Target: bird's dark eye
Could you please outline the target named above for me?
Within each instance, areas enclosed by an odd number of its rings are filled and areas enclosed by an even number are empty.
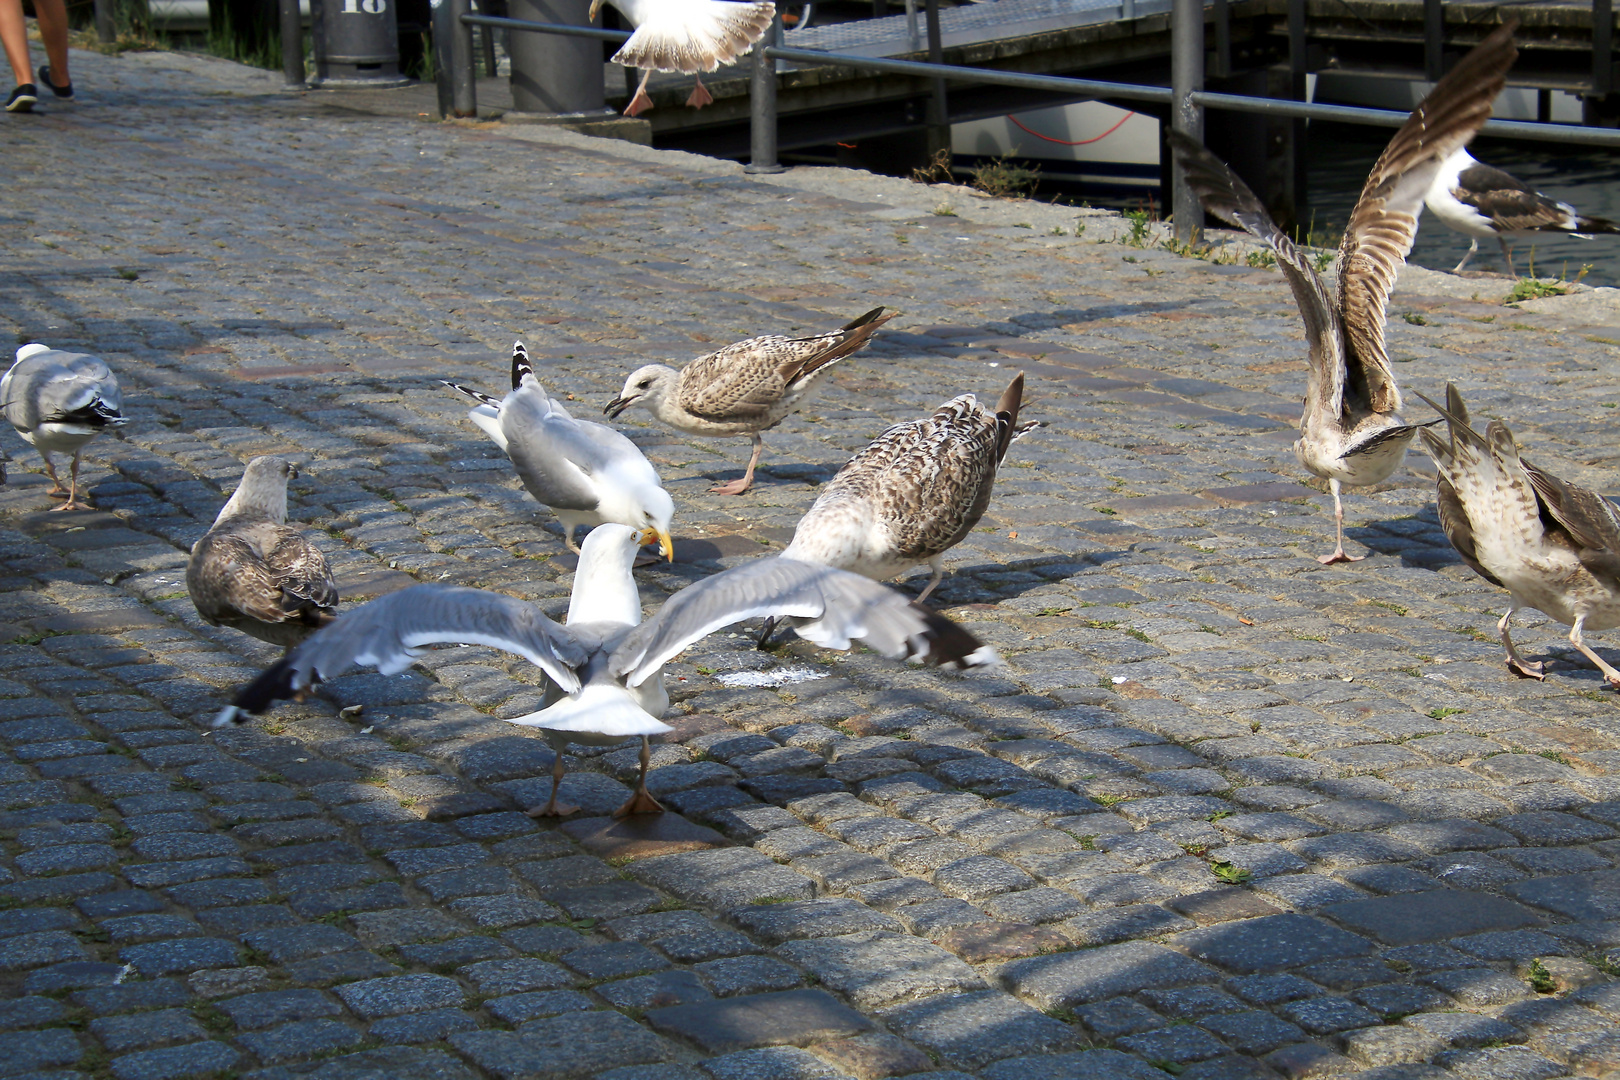
[[[637,389],[646,389],[650,387],[650,380],[643,380],[637,384]]]

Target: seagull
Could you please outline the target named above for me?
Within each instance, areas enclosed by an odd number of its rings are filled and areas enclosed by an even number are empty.
[[[730,0],[606,0],[632,23],[637,29],[611,59],[622,66],[643,69],[643,76],[624,114],[634,117],[653,106],[645,90],[653,70],[695,75],[697,84],[685,104],[698,109],[714,101],[698,73],[711,72],[743,55],[771,26],[776,12],[773,2],[734,2]],[[594,22],[605,0],[592,0],[588,18]]]
[[[1484,579],[1509,591],[1511,604],[1498,624],[1509,670],[1522,677],[1545,680],[1544,663],[1526,664],[1515,648],[1508,631],[1514,612],[1529,606],[1570,627],[1569,642],[1594,663],[1609,684],[1620,690],[1620,673],[1584,644],[1584,629],[1603,630],[1620,624],[1620,512],[1603,496],[1554,477],[1521,458],[1510,430],[1502,421],[1491,421],[1483,438],[1470,425],[1469,413],[1456,387],[1447,384],[1445,407],[1420,394],[1449,424],[1449,440],[1424,429],[1422,446],[1437,466],[1437,502],[1441,526],[1465,563]]]
[[[761,435],[803,405],[829,367],[867,345],[876,329],[895,316],[879,306],[831,333],[796,339],[778,335],[763,336],[740,341],[693,361],[679,371],[657,364],[643,366],[629,375],[619,395],[603,409],[611,419],[638,403],[651,410],[660,421],[686,434],[711,437],[751,434],[754,449],[743,478],[711,489],[715,494],[736,495],[749,491],[764,446]]]
[[[207,624],[229,626],[270,644],[291,648],[334,619],[339,595],[323,553],[299,530],[287,525],[287,482],[299,475],[295,466],[281,457],[261,456],[249,461],[241,482],[216,519],[211,529],[193,546],[186,574],[187,589],[199,614]]]
[[[783,558],[836,567],[877,581],[891,578],[925,562],[934,573],[917,599],[925,602],[943,578],[943,553],[962,541],[982,518],[991,497],[998,467],[1013,441],[1042,424],[1038,421],[1018,424],[1025,377],[1019,373],[1003,393],[993,410],[981,405],[971,393],[944,402],[931,416],[892,426],[842,467],[798,524]],[[768,620],[759,642],[767,641],[775,624]]]
[[[637,530],[652,530],[666,559],[673,559],[673,545],[669,530],[675,506],[653,466],[632,441],[605,425],[573,418],[558,400],[550,398],[539,382],[522,341],[513,346],[511,392],[501,400],[452,382],[440,381],[478,404],[468,415],[509,456],[525,488],[540,503],[551,508],[563,526],[567,548],[576,554],[581,551],[574,538],[577,527],[615,522]]]
[[[1370,486],[1384,481],[1400,466],[1418,426],[1400,419],[1401,395],[1391,368],[1384,335],[1388,297],[1414,238],[1425,195],[1445,160],[1485,123],[1517,52],[1511,37],[1517,22],[1509,21],[1461,60],[1435,87],[1395,135],[1374,166],[1354,208],[1341,245],[1336,298],[1242,180],[1191,137],[1170,131],[1171,148],[1206,210],[1250,233],[1270,248],[1290,286],[1305,325],[1309,370],[1300,437],[1292,447],[1302,467],[1328,481],[1334,500],[1337,544],[1334,553],[1317,558],[1323,565],[1361,560],[1345,553],[1341,486]]]
[[[719,573],[676,593],[645,623],[631,568],[639,544],[651,537],[613,522],[593,529],[583,546],[566,621],[561,627],[526,601],[478,589],[426,583],[390,594],[345,614],[258,677],[214,718],[215,728],[240,723],[278,700],[297,697],[353,665],[371,666],[388,675],[404,670],[426,645],[441,643],[484,645],[522,656],[542,669],[549,681],[543,709],[507,722],[543,730],[556,753],[550,799],[530,816],[560,816],[578,809],[557,802],[566,744],[611,745],[638,736],[642,739],[641,771],[636,792],[614,816],[662,812],[646,787],[651,735],[672,730],[658,719],[670,705],[661,674],[665,664],[689,646],[735,621],[771,615],[792,616],[798,634],[825,648],[847,649],[856,638],[888,657],[964,668],[1000,664],[997,654],[955,623],[862,576],[775,556]]]
[[[103,361],[91,355],[51,349],[43,344],[33,343],[18,348],[13,366],[0,380],[0,408],[22,438],[39,451],[53,485],[46,494],[67,496],[67,501],[53,510],[91,509],[88,504],[78,501],[77,484],[83,447],[105,429],[120,427],[128,421],[121,413],[121,392],[115,375]],[[56,473],[52,453],[73,453],[70,486],[64,490]]]
[[[1479,239],[1497,237],[1510,275],[1514,273],[1508,238],[1529,236],[1546,232],[1570,234],[1588,240],[1596,233],[1620,233],[1620,224],[1607,219],[1582,216],[1573,206],[1537,192],[1514,176],[1474,159],[1465,148],[1459,147],[1445,162],[1426,195],[1425,204],[1447,227],[1471,238],[1469,251],[1452,271],[1459,274],[1478,251]]]

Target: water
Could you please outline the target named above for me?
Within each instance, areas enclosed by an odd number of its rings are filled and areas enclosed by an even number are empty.
[[[1620,220],[1620,184],[1615,184],[1620,152],[1550,143],[1513,142],[1482,138],[1470,145],[1470,152],[1481,161],[1505,170],[1544,194],[1569,203],[1585,215]],[[1312,124],[1309,145],[1311,206],[1318,231],[1339,234],[1374,162],[1392,134],[1390,130],[1344,125]],[[1592,267],[1582,282],[1591,285],[1620,286],[1620,235],[1599,235],[1588,241],[1556,233],[1513,242],[1514,270],[1526,276],[1533,256],[1536,276],[1574,278],[1585,265]],[[1425,213],[1409,263],[1449,272],[1466,253],[1470,242]],[[1493,240],[1483,240],[1467,271],[1479,269],[1505,273],[1500,246]]]

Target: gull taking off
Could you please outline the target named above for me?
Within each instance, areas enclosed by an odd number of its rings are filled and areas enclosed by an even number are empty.
[[[1445,162],[1426,195],[1425,204],[1444,225],[1471,238],[1469,251],[1452,271],[1459,274],[1478,251],[1479,239],[1498,238],[1509,274],[1514,274],[1509,238],[1533,236],[1539,233],[1564,233],[1591,240],[1592,234],[1620,232],[1620,224],[1607,219],[1582,216],[1573,206],[1540,193],[1508,173],[1475,160],[1464,148],[1458,148]]]
[[[643,70],[643,76],[624,114],[635,117],[653,106],[645,88],[654,70],[695,75],[697,84],[685,104],[701,108],[714,100],[702,82],[699,72],[712,72],[743,55],[771,26],[776,11],[772,2],[733,2],[729,0],[606,0],[632,23],[637,29],[611,59],[620,65]],[[594,22],[605,0],[592,0],[588,17]]]
[[[115,375],[103,361],[92,355],[55,350],[37,343],[18,348],[13,366],[0,380],[0,409],[25,441],[39,450],[52,485],[46,494],[67,496],[66,502],[51,509],[59,511],[91,508],[78,500],[77,483],[83,447],[100,433],[128,422],[121,414],[121,392]],[[52,454],[72,452],[70,486],[64,490],[57,475]]]
[[[262,456],[250,460],[238,487],[217,517],[212,528],[194,545],[186,574],[187,589],[200,616],[210,625],[225,625],[272,644],[290,648],[333,620],[339,595],[323,553],[299,530],[287,525],[287,481],[298,476],[297,468],[280,457]]]
[[[1329,482],[1335,505],[1336,549],[1317,560],[1324,564],[1360,560],[1344,552],[1341,486],[1370,486],[1384,481],[1400,466],[1417,427],[1400,420],[1401,399],[1384,338],[1388,297],[1413,242],[1424,199],[1444,161],[1485,123],[1517,52],[1511,36],[1516,23],[1509,21],[1468,54],[1435,87],[1395,135],[1374,166],[1354,208],[1340,248],[1337,297],[1332,294],[1305,257],[1272,220],[1262,204],[1240,178],[1193,139],[1170,131],[1171,148],[1206,210],[1248,232],[1271,248],[1301,310],[1308,346],[1308,380],[1300,433],[1293,449],[1302,467]]]
[[[887,656],[961,667],[1000,663],[997,654],[959,626],[882,585],[842,570],[770,557],[712,576],[675,594],[645,623],[631,567],[642,536],[620,524],[605,524],[587,536],[576,573],[566,625],[558,626],[528,602],[482,590],[428,584],[393,593],[346,614],[254,680],[215,718],[215,727],[244,722],[246,713],[261,713],[277,700],[298,696],[353,665],[374,666],[387,675],[404,670],[424,646],[439,643],[484,645],[525,657],[549,677],[545,709],[507,722],[544,730],[556,754],[551,798],[531,816],[563,815],[576,809],[556,802],[566,744],[605,745],[642,737],[641,776],[635,794],[615,815],[658,812],[662,809],[646,789],[650,736],[671,730],[658,719],[669,707],[661,671],[669,660],[710,633],[741,620],[772,615],[795,617],[798,634],[826,648],[847,649],[854,639]]]
[[[563,525],[567,547],[576,554],[581,550],[573,537],[577,528],[613,522],[654,534],[665,557],[673,559],[673,545],[669,530],[675,506],[651,463],[629,439],[605,425],[573,418],[558,400],[550,398],[537,379],[522,341],[515,343],[512,360],[512,391],[500,400],[452,382],[443,383],[478,403],[468,415],[510,458],[525,488],[538,502],[551,508]]]
[[[710,437],[751,435],[754,447],[744,477],[710,489],[714,494],[739,495],[749,490],[764,446],[760,433],[773,427],[804,404],[830,366],[866,346],[876,329],[895,315],[878,306],[832,333],[797,339],[776,335],[746,339],[688,363],[681,371],[659,364],[645,365],[629,375],[619,395],[603,409],[613,419],[634,404],[648,408],[660,421],[686,434]]]
[[[1524,662],[1509,637],[1510,619],[1519,607],[1532,607],[1571,627],[1569,641],[1596,666],[1610,685],[1620,689],[1620,673],[1585,645],[1582,631],[1620,626],[1620,515],[1609,501],[1598,494],[1556,478],[1521,458],[1509,428],[1499,420],[1490,422],[1483,438],[1471,427],[1468,411],[1456,388],[1448,384],[1445,408],[1424,397],[1448,422],[1449,439],[1424,429],[1422,446],[1437,466],[1438,510],[1441,526],[1465,563],[1480,576],[1510,592],[1510,607],[1498,624],[1510,671],[1526,678],[1545,679],[1545,664]]]

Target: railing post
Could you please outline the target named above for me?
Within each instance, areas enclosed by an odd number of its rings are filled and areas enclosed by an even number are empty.
[[[1613,58],[1612,54],[1614,18],[1612,0],[1593,0],[1593,29],[1592,33],[1593,55],[1592,91],[1594,97],[1605,97],[1613,91]]]
[[[98,40],[104,44],[110,44],[116,40],[116,23],[114,9],[115,0],[94,0],[94,19]]]
[[[767,48],[778,41],[784,27],[779,10],[770,28],[752,48],[753,62],[750,87],[751,159],[744,171],[749,174],[773,174],[785,171],[777,160],[777,102],[776,61],[767,55]]]
[[[1444,59],[1443,55],[1444,35],[1444,13],[1441,0],[1424,0],[1424,45],[1426,77],[1430,82],[1437,82],[1444,75]]]
[[[283,89],[287,91],[301,91],[306,89],[301,13],[299,0],[280,0],[280,40],[284,81]]]
[[[1202,142],[1204,133],[1203,109],[1190,96],[1204,87],[1204,16],[1202,0],[1173,0],[1171,31],[1172,71],[1172,129]],[[1203,212],[1196,194],[1186,182],[1183,170],[1177,162],[1172,171],[1173,193],[1173,222],[1176,241],[1183,244],[1197,244],[1202,238]]]
[[[941,77],[932,80],[932,88],[926,118],[926,137],[928,156],[932,159],[942,151],[948,154],[951,149],[951,143],[946,83]],[[943,64],[942,35],[938,0],[926,0],[925,10],[929,60],[933,64]]]
[[[439,117],[444,120],[453,114],[454,104],[453,96],[452,49],[451,39],[454,32],[454,18],[449,0],[431,0],[431,24],[433,59]]]
[[[476,78],[473,54],[472,27],[461,21],[470,9],[469,0],[442,0],[449,6],[452,24],[450,38],[451,113],[457,118],[477,118]]]

